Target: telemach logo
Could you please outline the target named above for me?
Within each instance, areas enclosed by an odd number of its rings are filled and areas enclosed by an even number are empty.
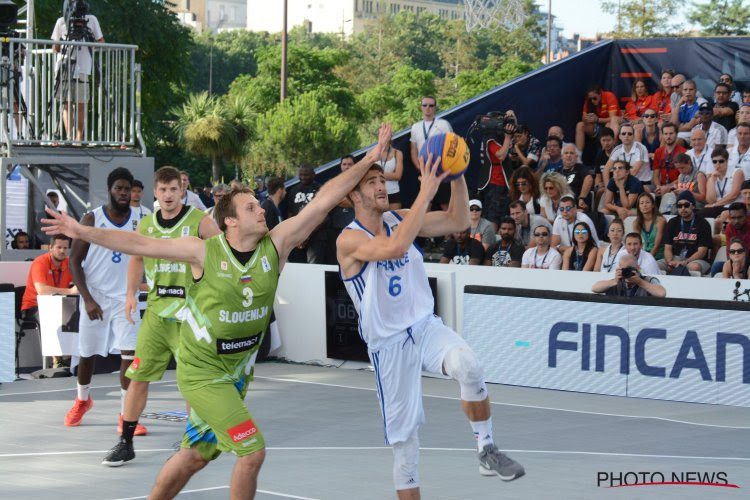
[[[730,483],[726,472],[677,471],[667,472],[654,471],[650,472],[638,471],[617,472],[613,471],[599,471],[597,475],[597,487],[614,488],[637,486],[693,486],[714,487],[741,488],[736,484]]]

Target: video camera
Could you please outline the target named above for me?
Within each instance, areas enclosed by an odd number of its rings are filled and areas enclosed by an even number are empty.
[[[497,137],[509,132],[511,133],[515,132],[517,121],[515,115],[507,111],[505,112],[496,111],[481,115],[477,115],[470,128],[472,132],[476,130],[485,136]]]
[[[89,9],[88,3],[84,0],[66,0],[66,4],[64,7],[64,17],[67,28],[67,39],[70,41],[94,41],[92,33],[88,26],[88,21],[86,17]]]

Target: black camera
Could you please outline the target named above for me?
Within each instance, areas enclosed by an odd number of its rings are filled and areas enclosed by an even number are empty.
[[[84,0],[72,0],[67,5],[65,9],[64,16],[67,26],[67,39],[73,41],[93,41],[88,25],[88,21],[86,18],[89,8],[88,3]]]
[[[506,112],[491,112],[487,114],[476,116],[472,127],[479,131],[482,135],[489,136],[500,136],[505,133],[511,133],[515,132],[516,122],[515,116]]]
[[[635,267],[631,266],[627,266],[627,267],[622,268],[621,272],[622,278],[626,279],[634,276],[638,274],[638,273]]]

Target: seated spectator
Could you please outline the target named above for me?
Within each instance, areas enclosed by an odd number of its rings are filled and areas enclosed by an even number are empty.
[[[707,186],[706,203],[705,207],[701,212],[701,216],[706,217],[719,217],[731,204],[742,200],[740,194],[741,186],[745,179],[742,169],[734,169],[733,173],[728,172],[728,161],[729,155],[725,148],[716,148],[712,153],[712,161],[715,171],[707,177]]]
[[[665,236],[664,259],[659,261],[659,267],[669,273],[673,272],[678,266],[686,266],[688,271],[697,271],[704,275],[709,272],[710,266],[707,260],[708,251],[712,244],[711,229],[707,221],[695,213],[695,199],[691,192],[683,191],[678,197],[676,205],[678,216],[668,221]]]
[[[522,259],[522,268],[559,270],[561,267],[561,256],[559,252],[550,246],[550,240],[551,230],[545,225],[533,226],[533,234],[535,245],[524,252]]]
[[[681,192],[686,190],[692,192],[696,201],[696,209],[702,209],[706,200],[706,189],[707,179],[706,175],[693,165],[691,158],[685,153],[680,153],[675,158],[675,164],[680,174],[675,182],[667,187],[671,192],[665,194],[662,198],[662,207],[664,206],[665,198],[670,195],[673,201],[669,202],[670,210],[659,210],[663,213],[667,213],[676,214],[676,198]]]
[[[380,159],[377,163],[383,168],[386,181],[386,186],[390,210],[397,210],[402,208],[402,203],[399,182],[403,174],[403,153],[399,150],[394,148],[391,142],[387,151],[383,152]]]
[[[713,109],[713,120],[722,126],[728,131],[734,128],[737,124],[736,115],[739,109],[740,103],[735,102],[730,99],[731,88],[728,84],[720,83],[715,86],[714,97],[715,101]]]
[[[635,125],[635,141],[644,145],[649,154],[649,159],[653,162],[654,154],[661,145],[661,140],[660,131],[658,125],[658,115],[656,111],[652,109],[648,109],[641,115],[642,121],[641,126]]]
[[[645,187],[651,184],[652,176],[648,151],[642,144],[634,141],[634,130],[632,125],[626,123],[621,126],[620,133],[620,139],[622,143],[614,148],[609,160],[603,170],[603,182],[608,186],[611,174],[610,170],[616,160],[626,161],[630,166],[629,173],[637,178]]]
[[[750,122],[740,122],[736,128],[736,147],[731,150],[728,159],[728,170],[730,173],[738,169],[742,171],[745,179],[750,180],[750,154],[747,153],[750,152]]]
[[[662,189],[662,186],[666,186],[675,182],[680,173],[677,169],[674,160],[676,155],[687,152],[685,148],[677,142],[677,130],[674,124],[668,122],[663,124],[661,128],[663,144],[654,152],[652,164],[652,184],[656,195],[660,197],[664,195],[667,191]]]
[[[620,121],[620,113],[619,104],[616,96],[611,92],[602,90],[601,86],[597,85],[592,85],[587,89],[582,114],[582,121],[578,122],[576,126],[575,144],[578,150],[585,151],[591,148],[586,148],[587,142],[595,145],[598,141],[602,126],[606,126],[616,132],[618,130]]]
[[[542,216],[531,214],[527,211],[527,205],[519,200],[510,203],[510,216],[516,224],[516,229],[515,236],[517,242],[526,248],[533,247],[536,243],[532,236],[532,228],[542,225],[546,225],[551,232],[551,224]]]
[[[22,299],[21,310],[24,318],[33,319],[39,321],[37,295],[71,295],[78,294],[78,289],[73,284],[73,279],[69,269],[69,258],[67,254],[70,247],[71,240],[66,235],[51,235],[48,252],[34,259],[31,265],[24,294]]]
[[[746,104],[750,104],[750,88],[747,88],[742,91],[742,102],[741,106]],[[739,124],[739,119],[738,122]]]
[[[634,257],[630,255],[625,255],[620,260],[619,265],[615,272],[615,277],[611,279],[599,281],[592,285],[592,292],[597,293],[603,293],[608,296],[629,297],[645,297],[649,296],[662,297],[666,297],[666,291],[657,278],[650,276],[642,276],[640,267]]]
[[[571,191],[577,200],[578,208],[586,212],[590,210],[593,203],[592,189],[593,185],[593,177],[587,168],[578,162],[575,146],[571,144],[567,144],[563,148],[562,154],[563,164],[559,172],[565,179]]]
[[[510,217],[504,217],[501,221],[499,230],[500,240],[493,244],[486,253],[484,264],[489,266],[504,267],[520,267],[522,258],[524,253],[524,247],[516,241],[516,225],[514,220]]]
[[[531,135],[528,126],[522,124],[518,124],[514,133],[512,143],[504,164],[511,172],[521,167],[528,167],[533,171],[536,167],[542,151],[542,146],[539,140]]]
[[[553,136],[549,136],[546,141],[546,146],[541,156],[536,172],[538,173],[557,172],[562,168],[562,150],[563,142],[559,137]]]
[[[717,249],[722,246],[722,239],[725,241],[731,241],[735,239],[739,239],[745,249],[750,248],[750,224],[748,224],[748,212],[745,203],[733,203],[729,206],[728,213],[728,223],[724,230],[724,235],[718,235],[714,237],[714,248]],[[716,260],[713,265],[710,273],[712,276],[721,271],[724,262]]]
[[[674,109],[678,107],[678,102],[682,97],[682,93],[683,85],[687,78],[682,74],[677,73],[673,76],[671,84],[672,84],[672,93],[670,96],[671,110],[674,111]],[[671,113],[668,121],[672,121],[671,118]]]
[[[750,263],[750,259],[747,258],[747,246],[744,245],[742,239],[735,238],[730,241],[727,252],[728,256],[728,260],[723,263],[722,273],[722,277],[736,279],[748,279],[748,266]]]
[[[615,259],[614,269],[618,268],[621,257],[625,255],[629,255],[633,256],[644,273],[656,275],[660,273],[660,268],[656,260],[651,253],[647,252],[643,249],[643,242],[640,233],[632,232],[625,236],[624,248],[620,250]]]
[[[638,195],[635,203],[636,209],[636,219],[633,225],[633,230],[640,234],[645,251],[651,254],[655,260],[663,259],[664,255],[664,237],[666,226],[666,218],[660,214],[653,199],[651,194],[645,192]]]
[[[592,226],[584,222],[575,222],[573,232],[574,245],[566,249],[562,257],[562,270],[585,271],[593,271],[597,258],[597,246],[592,237]]]
[[[750,103],[742,105],[736,115],[736,119],[737,123],[750,123]],[[735,148],[737,144],[737,137],[736,139],[737,130],[736,125],[734,129],[733,127],[728,133],[727,144],[727,149],[731,151],[731,150]]]
[[[446,241],[445,248],[439,263],[447,264],[449,263],[461,265],[482,265],[484,254],[484,249],[480,242],[469,237],[469,228],[461,232],[453,234],[453,238]]]
[[[539,214],[542,210],[539,202],[540,194],[538,181],[532,169],[528,167],[521,167],[513,172],[510,181],[510,199],[514,201],[518,200],[523,202],[526,206],[527,211],[532,214]]]
[[[692,129],[695,130],[699,129],[704,131],[706,135],[706,143],[705,148],[709,151],[713,151],[717,146],[725,147],[727,143],[727,130],[713,119],[713,109],[709,103],[702,103],[699,107],[698,113],[699,123]]]
[[[540,186],[543,193],[540,199],[540,203],[541,209],[540,214],[552,224],[559,213],[559,204],[562,197],[567,195],[572,196],[572,193],[564,177],[556,172],[549,172],[542,175],[540,181]]]
[[[577,222],[586,222],[594,245],[598,247],[599,241],[594,225],[590,218],[576,207],[575,202],[575,198],[571,195],[566,195],[561,198],[560,203],[559,214],[554,221],[551,241],[551,245],[562,252],[575,245],[576,241],[574,238],[574,227]]]
[[[630,165],[625,161],[621,160],[617,160],[613,162],[611,170],[612,176],[607,186],[607,190],[605,194],[605,199],[603,213],[614,215],[623,220],[629,216],[635,213],[636,199],[640,193],[644,192],[643,186],[637,178],[630,174]]]
[[[23,231],[18,231],[14,236],[11,245],[11,249],[24,250],[31,248],[29,235]]]
[[[633,124],[643,123],[641,119],[646,110],[651,109],[656,110],[651,107],[651,101],[646,83],[642,78],[635,78],[631,87],[631,95],[625,106],[625,118]]]
[[[678,100],[677,105],[672,107],[672,115],[670,121],[678,126],[678,137],[687,141],[690,137],[690,131],[699,123],[698,110],[700,103],[697,99],[697,88],[694,80],[686,80],[682,85],[682,97]]]
[[[594,270],[597,272],[614,272],[616,259],[619,252],[623,247],[624,227],[623,220],[616,218],[610,222],[607,235],[610,243],[602,246],[597,253],[597,258]]]
[[[476,199],[472,199],[469,203],[470,222],[469,237],[480,242],[482,245],[485,251],[496,242],[494,227],[489,221],[481,217],[482,209],[482,202]]]
[[[719,82],[727,86],[729,90],[729,94],[728,99],[736,104],[741,105],[745,102],[749,102],[743,100],[741,94],[738,90],[734,88],[733,76],[727,73],[723,73],[719,78]]]
[[[691,148],[686,153],[691,159],[694,166],[708,176],[714,171],[710,156],[711,152],[706,149],[706,133],[701,129],[696,129],[690,132],[690,142]]]
[[[604,127],[600,135],[600,148],[595,159],[594,178],[594,188],[597,198],[596,202],[606,188],[603,182],[602,170],[609,160],[611,154],[616,144],[615,136],[613,131],[607,127]]]
[[[651,96],[650,99],[649,107],[657,111],[659,122],[663,123],[671,120],[671,105],[672,83],[672,79],[675,75],[673,70],[667,69],[662,71],[659,87],[656,93]]]

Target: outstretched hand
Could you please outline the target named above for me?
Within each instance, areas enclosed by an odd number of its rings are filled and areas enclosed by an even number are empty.
[[[40,219],[43,225],[42,230],[45,234],[50,235],[63,234],[74,239],[78,239],[81,226],[78,222],[64,211],[58,212],[48,207],[45,208],[47,214],[52,218],[46,218]]]
[[[419,160],[419,164],[421,175],[421,186],[420,190],[425,192],[430,200],[434,197],[440,185],[449,175],[451,171],[446,171],[439,173],[439,168],[441,157],[434,158],[430,152],[427,162],[425,163],[423,158],[420,154]]]
[[[392,125],[389,123],[382,123],[379,129],[378,136],[378,146],[381,151],[386,148],[387,148],[391,141],[392,135]]]

